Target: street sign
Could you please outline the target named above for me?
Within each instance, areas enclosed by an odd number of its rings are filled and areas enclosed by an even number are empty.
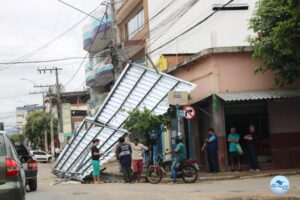
[[[63,143],[65,138],[64,133],[59,133],[58,137],[59,135],[59,139],[60,143]]]
[[[185,114],[184,118],[187,119],[193,119],[194,118],[196,113],[194,108],[191,106],[187,106],[184,108]]]
[[[188,102],[188,92],[184,91],[170,91],[168,94],[168,103],[171,105],[177,105],[175,104],[182,105],[186,105]]]
[[[185,110],[178,110],[179,116],[180,117],[185,117]]]

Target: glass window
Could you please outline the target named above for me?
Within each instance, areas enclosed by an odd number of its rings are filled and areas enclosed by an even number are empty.
[[[4,136],[2,135],[0,135],[0,156],[5,156],[6,154],[6,149],[5,145]]]
[[[127,26],[127,30],[128,38],[132,38],[135,34],[143,28],[144,24],[144,11],[143,9],[141,10],[128,22]]]

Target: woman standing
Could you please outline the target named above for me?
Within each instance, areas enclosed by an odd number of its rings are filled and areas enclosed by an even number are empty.
[[[217,173],[219,171],[218,166],[218,161],[217,144],[217,138],[216,136],[213,128],[209,128],[208,131],[208,139],[206,139],[204,144],[202,147],[202,151],[204,151],[206,147],[207,148],[207,152],[209,167],[209,172],[213,173]]]
[[[100,181],[100,163],[99,159],[103,154],[104,153],[100,153],[100,151],[97,146],[99,145],[100,141],[99,139],[95,139],[92,141],[93,145],[91,149],[92,164],[93,170],[93,178],[94,184],[97,184],[104,183]]]

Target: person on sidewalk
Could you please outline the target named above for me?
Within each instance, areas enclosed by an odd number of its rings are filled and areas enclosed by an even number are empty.
[[[93,171],[93,178],[94,184],[100,184],[103,182],[100,179],[100,163],[99,158],[104,154],[102,153],[101,153],[97,146],[99,145],[100,141],[100,140],[96,138],[92,142],[91,154],[92,160],[91,159]]]
[[[244,136],[244,138],[246,141],[247,145],[247,149],[250,161],[250,167],[251,167],[250,171],[260,172],[257,160],[256,147],[256,130],[254,125],[252,124],[250,124],[249,127],[249,133]]]
[[[202,151],[204,151],[206,147],[207,151],[207,154],[209,166],[209,172],[212,173],[216,173],[219,171],[218,166],[218,160],[217,143],[217,138],[216,136],[213,128],[209,128],[208,131],[208,139],[206,139],[204,144],[202,147]]]
[[[239,134],[236,133],[236,128],[234,127],[233,126],[230,130],[230,134],[228,135],[229,149],[229,157],[231,165],[231,170],[232,172],[237,171],[241,171],[240,164],[240,154],[239,154],[237,149],[237,145],[239,142],[240,138]]]
[[[176,170],[178,166],[186,160],[187,156],[186,147],[184,143],[183,144],[183,140],[182,136],[177,136],[175,140],[176,140],[176,148],[171,152],[166,152],[166,154],[173,153],[175,153],[175,158],[172,164],[171,169],[171,173],[172,183],[176,183]]]
[[[123,174],[125,183],[132,183],[132,172],[131,165],[132,155],[132,151],[131,146],[127,143],[125,143],[125,139],[126,138],[122,137],[120,138],[119,139],[119,143],[116,149],[116,154],[117,158],[119,161]]]
[[[142,144],[140,144],[138,139],[136,137],[134,140],[133,138],[133,143],[130,143],[132,151],[133,166],[134,178],[136,182],[140,182],[141,177],[143,170],[143,156],[144,152],[149,150],[150,149]]]
[[[55,160],[57,160],[60,154],[60,150],[57,146],[55,149]]]

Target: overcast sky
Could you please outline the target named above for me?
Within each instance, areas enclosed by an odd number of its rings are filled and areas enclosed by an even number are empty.
[[[0,63],[12,61],[29,53],[39,48],[58,36],[83,18],[85,15],[55,0],[0,0]],[[47,63],[31,64],[6,65],[0,64],[0,68],[8,67],[0,71],[0,121],[4,121],[7,126],[15,126],[15,111],[17,106],[22,106],[25,104],[42,104],[41,95],[29,95],[28,92],[39,91],[39,89],[33,87],[33,83],[20,79],[27,79],[40,84],[54,84],[54,75],[49,73],[41,76],[37,71],[37,67],[60,67],[64,69],[59,75],[61,83],[64,84],[68,82],[75,72],[82,60],[70,60],[68,61]],[[82,47],[82,29],[83,25],[88,23],[90,19],[86,19],[83,23],[80,24],[69,33],[41,51],[22,61],[30,61],[56,59],[71,57],[84,57],[85,53]],[[101,0],[63,0],[87,12],[89,12],[100,6]],[[77,90],[82,90],[85,77],[84,72],[84,66],[80,71],[73,81],[66,87],[66,91]]]

